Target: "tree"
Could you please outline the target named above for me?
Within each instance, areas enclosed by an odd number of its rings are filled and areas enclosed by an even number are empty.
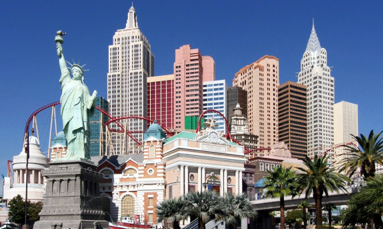
[[[234,229],[236,228],[237,222],[246,217],[249,218],[254,218],[256,214],[255,213],[249,200],[246,194],[239,195],[235,196],[231,193],[227,193],[224,197],[222,201],[223,201],[222,205],[224,213],[226,219],[225,220],[228,224],[232,225]]]
[[[185,202],[184,203],[184,207],[185,215],[190,217],[192,219],[198,219],[199,229],[205,229],[205,224],[212,220],[225,220],[225,212],[223,211],[222,200],[215,191],[208,191],[206,192],[190,192],[186,194],[183,198]]]
[[[303,222],[305,217],[306,219],[310,217],[308,213],[304,213],[300,210],[291,210],[293,211],[288,211],[286,217],[286,223],[289,224],[293,224],[300,223]]]
[[[283,168],[282,166],[272,170],[268,170],[269,175],[265,177],[264,188],[267,189],[266,196],[271,196],[275,198],[280,197],[280,213],[281,225],[281,229],[285,229],[284,201],[284,196],[295,194],[294,192],[297,188],[296,177],[296,173],[289,168]]]
[[[339,192],[339,190],[347,191],[345,187],[346,183],[350,181],[348,177],[344,175],[335,172],[334,169],[329,166],[328,161],[328,155],[321,157],[315,156],[313,160],[307,157],[303,161],[306,168],[298,168],[303,172],[297,175],[300,188],[301,192],[305,192],[306,198],[313,194],[315,200],[316,216],[316,226],[319,227],[323,226],[322,219],[322,205],[323,193],[327,196],[329,191],[335,191]]]
[[[307,215],[305,214],[307,209],[307,208],[311,207],[311,204],[308,203],[307,200],[305,200],[301,202],[298,206],[298,208],[302,209],[302,213],[303,219],[302,217],[304,224],[304,229],[308,228],[307,227],[307,218],[311,217],[310,216],[308,213]],[[307,216],[308,214],[308,217],[305,216]]]
[[[368,138],[362,134],[360,134],[360,137],[352,135],[352,136],[358,143],[359,147],[351,146],[344,146],[347,150],[347,152],[341,156],[345,156],[341,163],[340,171],[345,171],[350,177],[360,168],[360,172],[364,177],[366,179],[370,177],[375,176],[375,163],[383,164],[383,143],[382,132],[375,134],[372,129],[368,137]]]
[[[18,195],[12,199],[9,203],[9,212],[10,218],[13,220],[11,221],[21,225],[24,224],[25,220],[25,202],[21,196],[19,195]],[[30,225],[39,220],[39,214],[42,208],[43,204],[42,202],[31,203],[29,200],[27,203],[28,208],[27,209],[28,215],[27,213],[28,224],[31,224]]]
[[[375,228],[383,228],[383,223],[381,217],[383,213],[383,175],[378,175],[374,177],[370,177],[367,181],[366,186],[362,187],[359,193],[354,195],[349,202],[348,208],[343,215],[344,225],[354,225],[357,223],[365,223],[369,222],[369,227],[372,228],[372,224],[375,224]]]
[[[332,220],[332,210],[335,210],[336,209],[336,205],[334,204],[333,204],[329,203],[331,204],[327,204],[323,207],[323,211],[324,210],[328,211],[329,227],[330,228],[331,228]]]
[[[180,228],[179,223],[180,220],[185,219],[185,215],[184,210],[183,212],[185,202],[184,202],[182,198],[173,198],[171,199],[165,200],[160,203],[157,207],[157,212],[158,222],[160,222],[166,219],[170,219],[172,223],[174,229],[178,229]]]

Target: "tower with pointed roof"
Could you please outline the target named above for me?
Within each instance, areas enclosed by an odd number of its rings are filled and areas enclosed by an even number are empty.
[[[308,86],[307,87],[307,153],[309,157],[322,154],[325,150],[333,144],[334,138],[334,113],[333,109],[334,101],[334,79],[331,75],[331,70],[327,63],[327,50],[321,47],[315,28],[313,20],[312,30],[306,49],[301,60],[301,70],[298,75],[298,83]]]
[[[147,117],[147,95],[146,86],[148,77],[154,76],[154,57],[151,51],[151,47],[147,39],[141,31],[138,26],[136,11],[132,4],[129,10],[128,17],[125,28],[117,30],[113,37],[113,44],[109,46],[109,68],[107,76],[107,90],[110,114],[114,117],[135,116]],[[132,139],[125,134],[114,133],[111,137],[113,143],[113,147],[109,148],[110,154],[122,154],[143,152]],[[120,120],[120,122],[125,129],[132,132],[131,135],[141,143],[143,139],[142,131],[145,131],[146,123],[144,120],[134,119]],[[115,124],[114,129],[119,129]]]

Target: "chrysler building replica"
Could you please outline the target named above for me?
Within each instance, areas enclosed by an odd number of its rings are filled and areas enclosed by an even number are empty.
[[[333,109],[334,103],[334,79],[331,75],[330,67],[327,64],[327,49],[321,48],[320,43],[315,30],[314,23],[313,24],[309,40],[301,62],[301,70],[298,75],[298,83],[307,86],[307,144],[308,142],[307,156],[311,158],[315,155],[320,155],[329,147],[333,146],[334,132],[333,128],[334,122],[334,113]]]
[[[109,70],[107,76],[107,97],[110,104],[109,112],[114,117],[134,116],[147,117],[147,95],[146,91],[147,85],[147,77],[154,76],[154,57],[151,51],[150,45],[147,39],[140,30],[138,26],[136,13],[133,5],[129,10],[126,28],[117,30],[113,38],[113,45],[109,45]],[[108,150],[110,154],[117,154],[138,153],[142,151],[132,139],[127,135],[129,134],[141,143],[143,139],[143,133],[146,129],[146,121],[138,119],[126,119],[119,121],[128,133],[113,133],[112,138],[113,148]],[[113,129],[121,129],[115,124],[113,124]]]

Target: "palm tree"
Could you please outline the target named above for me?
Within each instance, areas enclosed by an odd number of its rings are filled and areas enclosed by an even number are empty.
[[[313,160],[310,160],[307,156],[303,161],[306,168],[298,168],[303,172],[297,175],[298,177],[298,182],[302,193],[304,190],[307,199],[312,192],[315,200],[316,216],[316,224],[317,228],[322,226],[322,200],[324,192],[328,196],[328,191],[336,191],[343,190],[347,192],[345,185],[349,180],[347,176],[337,173],[329,166],[328,161],[328,155],[321,157],[315,156]]]
[[[347,149],[347,153],[342,155],[346,157],[341,161],[343,163],[339,171],[345,171],[350,177],[354,174],[357,169],[360,169],[360,172],[366,179],[375,175],[375,163],[383,164],[383,144],[382,131],[375,135],[372,129],[368,137],[368,138],[362,134],[360,134],[360,137],[352,135],[354,139],[358,142],[359,147],[351,146],[343,146]]]
[[[362,215],[368,219],[369,223],[369,228],[372,228],[372,225],[375,224],[375,228],[383,228],[383,223],[381,217],[383,213],[383,175],[378,175],[374,177],[370,177],[367,181],[366,186],[362,187],[359,193],[355,194],[352,198],[349,203],[349,210],[345,213],[349,215],[345,218],[349,220],[344,223],[356,224],[354,223],[365,223],[363,222],[358,222],[358,220],[367,220],[364,218],[354,220],[355,215]]]
[[[329,228],[331,228],[332,218],[332,210],[335,210],[336,209],[336,205],[331,203],[327,204],[323,207],[323,210],[329,211],[328,212]]]
[[[264,188],[267,189],[266,196],[271,196],[275,198],[280,197],[280,217],[281,229],[285,229],[284,200],[284,196],[295,194],[294,189],[295,191],[297,186],[296,179],[296,173],[289,168],[283,168],[282,166],[272,170],[268,170],[269,175],[265,177]]]
[[[199,229],[205,229],[205,224],[212,220],[222,220],[226,217],[222,207],[222,198],[218,196],[218,194],[214,191],[208,191],[206,192],[191,192],[187,193],[184,197],[184,205],[185,215],[190,216],[191,219],[198,219]]]
[[[235,196],[231,193],[227,193],[224,197],[222,203],[223,210],[225,213],[226,222],[232,225],[234,229],[236,228],[237,222],[243,218],[247,217],[248,218],[254,218],[256,214],[252,207],[252,206],[246,194],[239,195]]]
[[[170,219],[173,225],[173,229],[180,229],[179,222],[180,220],[185,219],[184,207],[185,203],[183,199],[181,198],[172,198],[174,199],[170,199],[162,201],[158,206],[157,204],[157,214],[158,218],[157,221],[160,222],[166,219]]]
[[[307,199],[303,201],[298,205],[299,206],[297,207],[302,209],[303,216],[304,228],[305,229],[307,228],[307,224],[306,209],[310,207],[311,207],[311,203],[310,205],[307,201]]]

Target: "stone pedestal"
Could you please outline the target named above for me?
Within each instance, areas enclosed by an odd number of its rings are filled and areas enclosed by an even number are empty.
[[[108,223],[105,219],[105,214],[102,207],[109,204],[105,202],[105,198],[100,197],[99,192],[99,181],[102,175],[96,171],[96,166],[90,161],[81,160],[83,161],[57,161],[51,162],[48,170],[42,171],[46,181],[46,189],[43,204],[43,208],[40,214],[40,220],[34,224],[34,229],[100,229],[109,228]]]

